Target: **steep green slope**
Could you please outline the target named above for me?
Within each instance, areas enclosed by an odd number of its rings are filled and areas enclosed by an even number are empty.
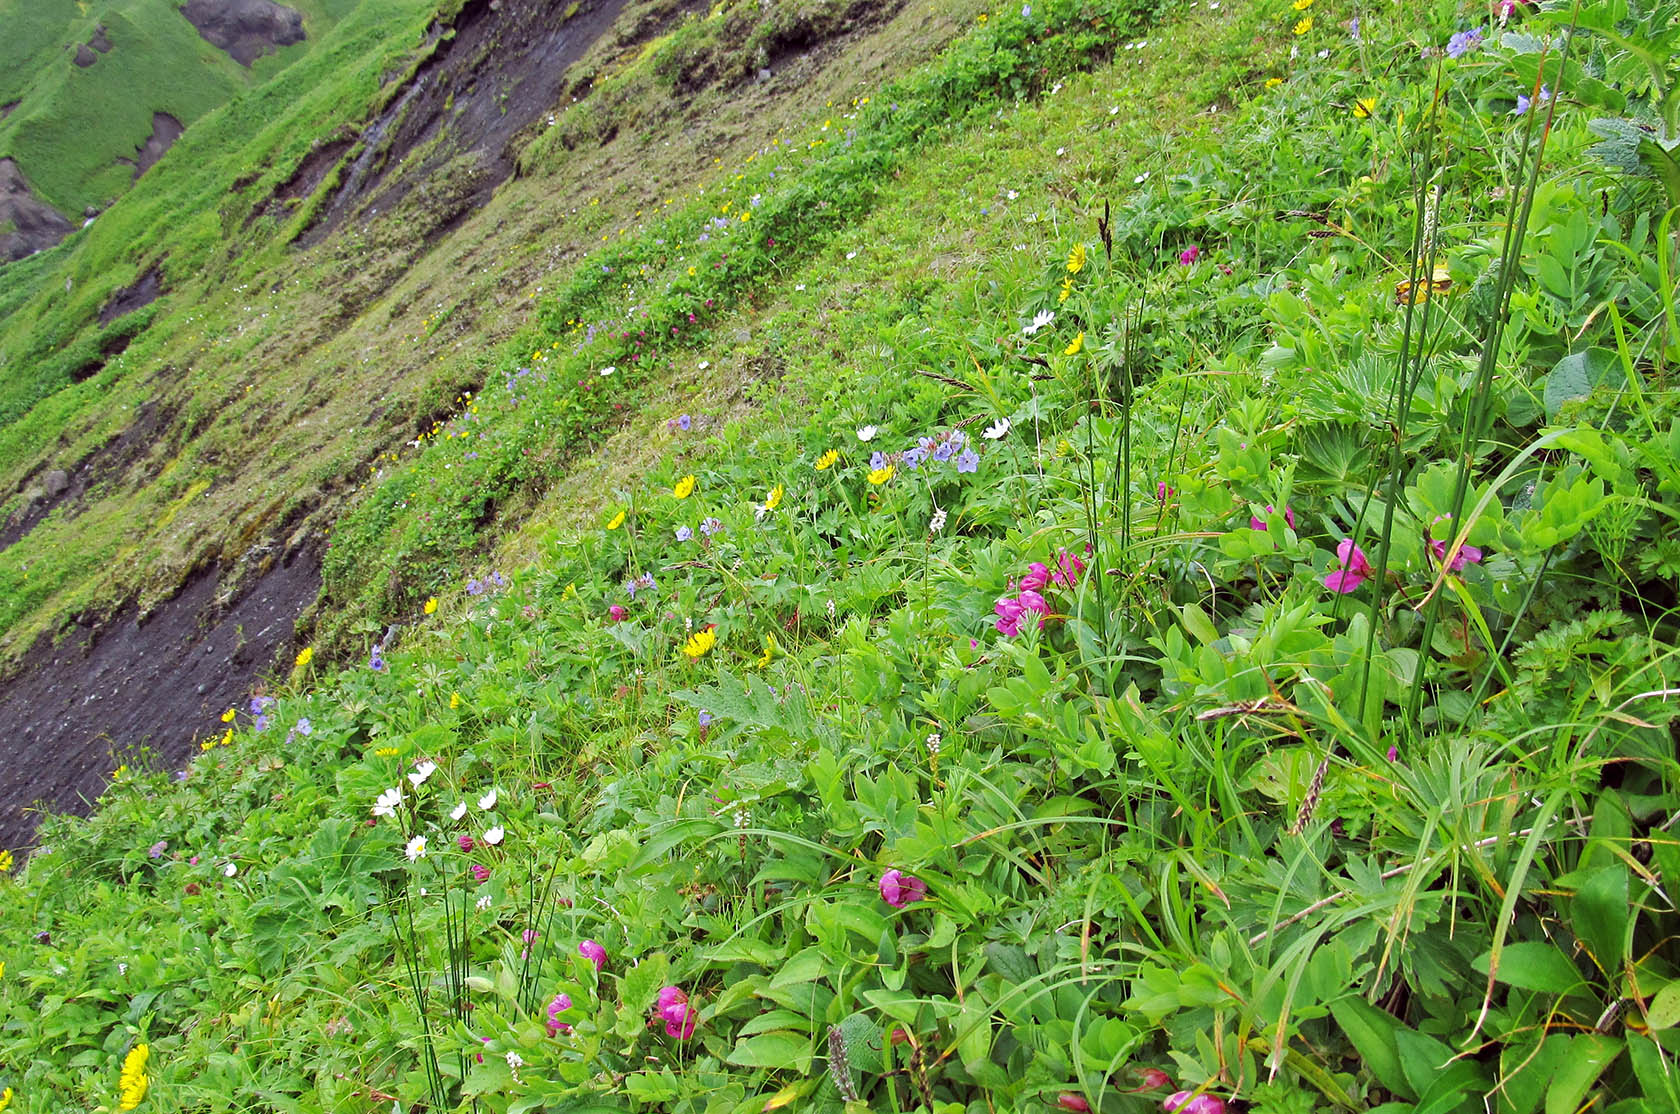
[[[426,581],[472,553],[460,526],[536,515],[438,594],[386,597],[407,631],[335,674],[302,655],[291,675],[213,724],[181,782],[139,763],[117,771],[96,817],[52,822],[46,850],[0,887],[0,1083],[17,1109],[145,1109],[815,1110],[1392,1111],[1670,1110],[1680,775],[1674,749],[1680,442],[1672,240],[1659,185],[1604,169],[1587,113],[1639,90],[1594,87],[1537,45],[1567,17],[1538,13],[1494,39],[1471,12],[1341,12],[1318,4],[1196,4],[1161,26],[1130,10],[1052,1],[986,17],[928,65],[840,98],[723,163],[694,196],[643,187],[641,212],[549,235],[593,245],[528,283],[520,332],[489,344],[463,321],[469,291],[428,289],[428,318],[492,369],[487,385],[381,470],[334,537],[365,565]],[[486,211],[512,223],[554,179],[539,178]],[[468,250],[441,274],[466,276],[490,260]]]
[[[10,108],[0,120],[0,156],[16,160],[37,197],[79,223],[85,208],[102,209],[129,188],[136,176],[135,160],[154,128],[154,114],[163,113],[186,126],[243,90],[270,79],[330,36],[337,23],[365,6],[355,0],[302,0],[290,5],[304,16],[305,41],[276,48],[247,68],[206,40],[181,12],[178,0],[119,0],[72,6],[5,0],[0,3],[0,25],[8,29],[0,48],[0,104]]]

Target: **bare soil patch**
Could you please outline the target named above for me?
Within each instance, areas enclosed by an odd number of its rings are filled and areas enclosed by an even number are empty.
[[[39,810],[85,814],[119,762],[137,760],[140,747],[150,751],[150,760],[165,768],[182,767],[217,723],[216,715],[245,698],[263,673],[291,656],[295,619],[319,592],[318,555],[307,549],[277,563],[230,604],[217,604],[220,581],[215,568],[195,574],[175,597],[142,617],[132,605],[105,621],[76,627],[56,642],[44,637],[25,656],[22,672],[0,684],[0,788],[0,847],[20,851],[31,844]]]
[[[162,293],[162,277],[159,268],[153,265],[133,283],[117,291],[101,309],[98,318],[100,325],[106,325],[125,315],[152,303]]]
[[[180,10],[205,40],[225,51],[239,63],[248,67],[260,56],[305,40],[302,12],[267,0],[189,0]]]
[[[71,223],[49,205],[34,196],[15,161],[9,157],[0,157],[0,227],[11,229],[0,234],[0,262],[8,262],[23,258],[56,244],[73,230]]]
[[[354,212],[368,217],[393,210],[416,186],[431,185],[428,207],[443,210],[424,214],[424,222],[439,236],[485,203],[516,166],[515,136],[547,116],[562,99],[565,73],[616,20],[627,0],[594,0],[567,18],[568,6],[541,0],[469,0],[455,19],[453,29],[364,132],[359,148],[320,218],[304,237],[304,244],[316,244]],[[455,181],[435,183],[431,179],[453,174]]]
[[[185,127],[180,120],[167,113],[155,112],[153,116],[153,131],[138,149],[134,164],[134,177],[137,179],[153,166],[184,132]]]

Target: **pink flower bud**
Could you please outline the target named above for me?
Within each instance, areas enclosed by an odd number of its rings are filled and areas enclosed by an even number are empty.
[[[578,953],[593,962],[598,972],[603,969],[607,960],[607,953],[603,946],[591,939],[587,939],[578,944]]]

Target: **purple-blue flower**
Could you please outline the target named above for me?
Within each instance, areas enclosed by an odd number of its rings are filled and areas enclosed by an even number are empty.
[[[676,528],[675,533],[676,540],[680,542],[685,542],[690,541],[693,537],[694,532],[688,525],[683,525]]]
[[[1459,31],[1450,37],[1445,49],[1447,56],[1454,59],[1460,58],[1465,54],[1478,49],[1483,45],[1484,28],[1480,26],[1474,29],[1466,31]]]
[[[722,524],[716,517],[706,517],[700,525],[700,532],[707,537],[711,537],[722,530]]]
[[[980,459],[971,447],[965,449],[961,455],[956,458],[955,464],[956,470],[960,473],[976,473]]]
[[[480,596],[485,590],[485,584],[476,578],[469,578],[466,585],[466,589],[469,595],[474,596]]]
[[[383,672],[387,671],[388,667],[382,655],[382,646],[377,643],[372,646],[369,662],[369,668],[377,672]]]
[[[685,413],[676,420],[679,428],[686,432],[690,430],[692,422],[690,415]]]
[[[1542,85],[1537,97],[1532,99],[1525,94],[1517,94],[1516,105],[1511,114],[1515,116],[1523,116],[1529,111],[1531,104],[1543,106],[1550,101],[1551,95],[1547,86]]]

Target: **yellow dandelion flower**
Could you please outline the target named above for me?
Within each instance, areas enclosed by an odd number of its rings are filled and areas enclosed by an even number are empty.
[[[1268,78],[1265,83],[1265,88],[1275,88],[1283,83],[1283,79],[1280,77],[1273,76],[1275,77]]]
[[[977,20],[980,24],[987,24],[989,17],[987,13],[982,13],[978,15]]]
[[[200,743],[201,752],[206,752],[213,748],[216,744],[216,740],[213,738],[208,738]]]
[[[1310,32],[1313,26],[1313,19],[1311,15],[1307,15],[1297,22],[1293,28],[1293,34],[1297,36],[1302,36]]]
[[[577,592],[575,582],[570,582],[567,586],[562,595],[562,599],[573,599],[577,598]]]
[[[672,493],[678,500],[685,499],[694,492],[697,481],[693,473],[680,478],[673,488]]]
[[[1313,6],[1315,0],[1294,0],[1293,7],[1294,10],[1304,12]]]
[[[146,1096],[149,1083],[145,1070],[149,1056],[149,1045],[142,1043],[130,1050],[123,1062],[119,1083],[119,1109],[125,1111],[136,1109]]]
[[[427,599],[423,608],[424,614],[429,615],[434,614],[437,610],[439,603],[438,599],[434,596]]]
[[[1368,97],[1356,100],[1353,107],[1352,112],[1355,117],[1362,119],[1371,117],[1374,113],[1377,103],[1377,97]]]
[[[775,510],[780,503],[784,494],[784,490],[783,485],[777,484],[768,492],[764,506],[766,510]]]
[[[1063,303],[1070,297],[1073,289],[1073,280],[1072,276],[1068,276],[1062,282],[1058,299],[1058,304]]]
[[[764,639],[765,652],[756,659],[756,663],[759,668],[765,668],[772,662],[778,649],[777,644],[773,636],[767,635]]]
[[[869,484],[878,486],[887,482],[894,476],[895,465],[888,463],[884,467],[870,471],[867,477]]]
[[[231,745],[234,733],[232,729],[230,728],[225,731],[223,736],[219,739],[219,745],[225,747]]]
[[[745,210],[740,213],[739,218],[741,222],[745,222],[749,221],[751,215],[750,210]]]
[[[295,658],[297,666],[306,666],[311,662],[313,655],[313,651],[312,647],[304,647]]]
[[[1080,331],[1066,347],[1063,354],[1070,356],[1078,354],[1083,349],[1083,331]]]
[[[624,509],[620,509],[607,524],[606,529],[610,531],[619,529],[624,523],[626,519],[627,513]]]
[[[696,632],[690,636],[681,649],[682,653],[689,657],[690,661],[697,661],[714,647],[716,643],[716,635],[712,629],[707,628]]]
[[[839,460],[839,455],[837,450],[831,449],[825,453],[816,461],[815,466],[816,470],[825,471],[834,465]]]
[[[1067,271],[1070,275],[1078,273],[1084,267],[1087,257],[1085,245],[1081,242],[1074,246],[1069,255],[1066,266]]]
[[[400,754],[400,748],[395,746],[385,746],[376,749],[374,753],[375,757],[393,757]]]
[[[5,1111],[10,1105],[14,1095],[12,1087],[8,1087],[0,1092],[0,1112]],[[0,973],[3,973],[4,964],[0,962]]]
[[[220,717],[221,722],[226,723],[231,723],[236,717],[236,707],[229,707]]]
[[[460,707],[463,701],[458,692],[450,692],[449,706],[452,710]]]
[[[12,852],[7,849],[0,849],[0,873],[9,873],[14,864],[14,858]],[[0,963],[0,974],[3,974],[4,967],[3,963]]]

